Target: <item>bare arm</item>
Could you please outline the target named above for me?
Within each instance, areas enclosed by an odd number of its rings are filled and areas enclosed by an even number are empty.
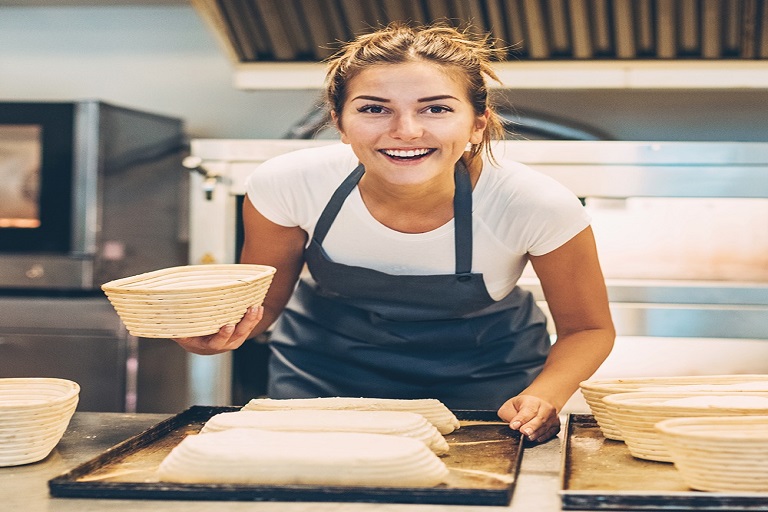
[[[223,326],[217,333],[206,336],[173,339],[186,350],[198,354],[217,354],[238,348],[247,339],[268,329],[281,313],[292,293],[303,265],[303,251],[307,237],[305,232],[299,227],[284,227],[270,221],[257,211],[246,196],[243,206],[243,215],[245,239],[240,262],[274,266],[277,270],[262,307],[249,309],[239,323],[234,326]]]
[[[277,269],[271,285],[264,301],[264,318],[252,333],[256,335],[268,329],[283,310],[293,292],[304,263],[304,249],[308,235],[299,227],[287,227],[276,224],[270,221],[257,211],[246,197],[243,207],[243,216],[245,232],[245,239],[241,255],[241,262],[273,266]]]
[[[506,402],[499,410],[499,416],[533,440],[544,440],[556,434],[559,428],[558,414],[569,398],[578,388],[578,384],[592,375],[606,358],[612,349],[615,334],[609,309],[606,289],[599,263],[592,230],[588,227],[561,247],[545,255],[531,256],[530,260],[540,280],[556,328],[557,338],[539,376],[519,395]]]

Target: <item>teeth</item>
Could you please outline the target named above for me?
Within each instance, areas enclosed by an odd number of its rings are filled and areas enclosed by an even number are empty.
[[[384,150],[384,153],[389,156],[403,158],[409,158],[417,156],[421,156],[426,154],[431,150],[427,149],[417,149],[415,150]]]

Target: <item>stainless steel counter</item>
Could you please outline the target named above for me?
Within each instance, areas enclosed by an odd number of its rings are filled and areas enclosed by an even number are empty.
[[[200,501],[114,500],[51,498],[48,492],[48,480],[61,474],[131,436],[139,433],[168,416],[160,414],[134,414],[78,412],[74,416],[66,433],[56,449],[44,460],[34,464],[0,469],[0,510],[34,512],[151,511],[149,510],[196,512],[220,511],[279,512],[322,512],[329,511],[354,512],[476,512],[500,510],[548,512],[560,510],[559,487],[560,441],[556,439],[542,445],[525,449],[521,472],[510,507],[394,504],[278,502],[216,502]]]

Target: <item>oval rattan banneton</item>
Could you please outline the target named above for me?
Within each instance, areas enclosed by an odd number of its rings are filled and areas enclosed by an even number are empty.
[[[215,333],[223,326],[237,323],[249,307],[261,305],[271,284],[276,269],[270,266],[246,264],[219,264],[215,265],[192,265],[166,268],[108,282],[101,287],[128,330],[134,336],[150,338],[174,338],[207,335]]]

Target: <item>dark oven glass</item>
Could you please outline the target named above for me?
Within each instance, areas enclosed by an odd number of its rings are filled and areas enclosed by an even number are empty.
[[[74,105],[61,103],[0,103],[0,252],[35,252],[66,253],[70,250],[73,170],[73,143]]]

